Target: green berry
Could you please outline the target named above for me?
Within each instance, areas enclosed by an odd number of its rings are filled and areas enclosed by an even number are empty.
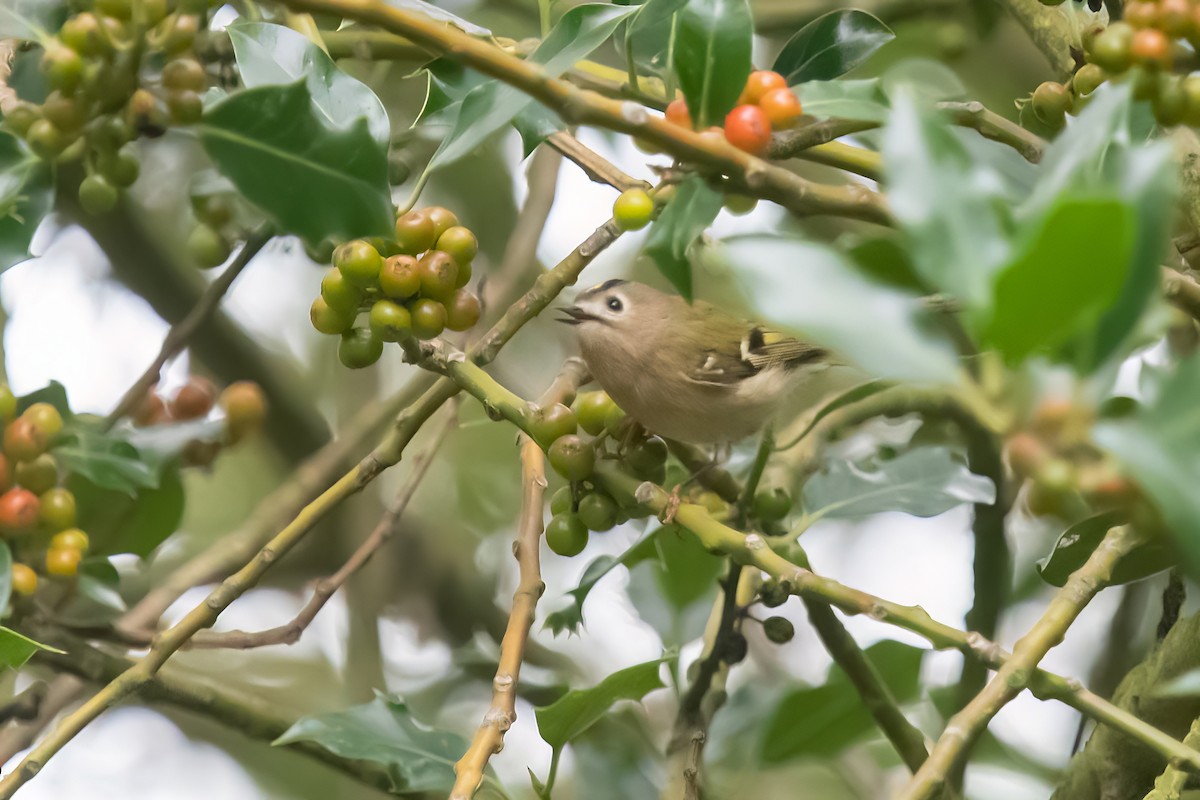
[[[14,105],[3,117],[3,123],[11,132],[21,137],[25,136],[34,122],[40,118],[41,112],[37,107],[30,103],[22,101]]]
[[[575,410],[579,426],[589,434],[594,436],[598,435],[604,430],[606,417],[616,406],[608,394],[602,391],[593,391],[579,394],[575,403]]]
[[[471,292],[460,288],[444,303],[447,317],[446,327],[454,331],[465,331],[470,329],[479,321],[482,311],[479,298]]]
[[[433,206],[423,209],[422,213],[428,217],[432,222],[434,227],[434,242],[438,239],[449,229],[459,225],[459,221],[456,215],[451,211],[443,207],[437,206]]]
[[[356,312],[363,298],[363,291],[347,281],[341,271],[335,268],[329,270],[322,279],[320,295],[329,306],[345,314]]]
[[[18,404],[17,399],[15,395],[7,384],[0,384],[0,421],[9,422],[15,418]]]
[[[734,665],[744,660],[748,653],[748,644],[746,638],[740,632],[734,631],[726,639],[723,644],[721,655],[721,660],[728,665]]]
[[[74,97],[68,96],[57,90],[48,95],[42,105],[42,116],[56,126],[62,132],[74,132],[80,130],[87,120],[87,113],[83,103]]]
[[[131,0],[95,0],[94,5],[95,9],[100,13],[118,19],[125,20],[130,18],[132,14],[132,5]]]
[[[168,62],[164,67],[162,73],[162,86],[169,91],[189,91],[201,93],[207,89],[207,76],[203,66],[193,58],[180,58]]]
[[[599,532],[608,531],[616,525],[618,508],[614,500],[607,495],[599,492],[593,492],[585,495],[580,499],[577,512],[580,519],[589,530]]]
[[[658,473],[663,467],[667,459],[668,451],[666,443],[660,436],[650,436],[628,447],[625,454],[625,460],[634,473],[640,476],[647,476]]]
[[[632,422],[627,416],[624,411],[614,404],[605,417],[604,428],[608,434],[616,439],[621,439],[626,433]]]
[[[544,446],[548,445],[563,436],[575,434],[577,425],[574,413],[567,406],[557,403],[548,407],[539,407],[532,410],[529,414],[529,427],[535,439]]]
[[[79,187],[78,196],[80,204],[87,213],[93,215],[105,214],[114,208],[118,199],[118,191],[103,175],[93,173],[84,178]]]
[[[340,271],[347,282],[356,287],[365,288],[378,284],[382,260],[377,250],[365,240],[355,240],[342,245],[335,250],[333,259],[335,267]]]
[[[756,208],[757,203],[757,199],[751,196],[738,194],[726,194],[724,200],[724,206],[727,211],[736,216],[748,214]]]
[[[344,333],[353,325],[356,315],[354,311],[339,310],[329,306],[323,297],[317,297],[310,307],[310,320],[314,328],[321,333],[330,335]]]
[[[441,334],[445,328],[447,316],[445,307],[440,302],[430,299],[419,299],[409,307],[412,320],[412,328],[414,335],[423,340],[433,339]]]
[[[551,496],[550,507],[551,514],[555,516],[573,511],[575,506],[574,493],[571,486],[564,486],[559,489]]]
[[[431,250],[419,259],[419,273],[421,281],[421,292],[424,297],[445,301],[453,295],[457,285],[458,267],[454,259],[448,254],[438,250]]]
[[[781,606],[789,599],[789,593],[776,581],[773,580],[763,584],[760,590],[760,600],[765,607],[774,608]]]
[[[343,333],[339,343],[338,352],[339,359],[344,366],[353,369],[364,368],[377,362],[382,355],[383,347],[383,342],[374,336],[369,330],[360,328],[353,328]]]
[[[136,146],[131,143],[124,146],[114,153],[102,153],[98,159],[97,165],[101,173],[114,185],[120,187],[128,187],[136,181],[140,172],[140,161],[137,155]]]
[[[641,188],[624,191],[616,200],[613,207],[613,215],[619,227],[625,231],[639,230],[647,226],[651,220],[654,210],[654,201],[648,192]]]
[[[207,269],[219,266],[227,260],[230,254],[230,247],[222,235],[214,228],[206,224],[198,224],[192,231],[187,240],[186,247],[193,261],[202,268]]]
[[[51,86],[66,94],[73,92],[78,85],[83,74],[83,62],[78,52],[57,42],[51,42],[47,46],[41,60],[41,68]]]
[[[794,625],[791,621],[783,617],[776,616],[772,616],[763,621],[763,630],[768,640],[776,644],[783,644],[791,641],[795,633]]]
[[[453,257],[456,262],[461,265],[471,263],[478,251],[478,242],[475,236],[468,228],[461,226],[454,226],[447,229],[437,240],[436,249],[446,253]]]
[[[1183,80],[1182,88],[1185,96],[1185,122],[1192,127],[1200,127],[1200,75],[1190,75]]]
[[[59,32],[59,38],[65,45],[82,56],[95,55],[108,48],[102,35],[100,22],[92,12],[83,12],[65,20]]]
[[[402,253],[415,256],[427,251],[434,246],[436,239],[435,225],[432,219],[422,211],[413,211],[400,216],[395,223],[395,239]]]
[[[1132,44],[1134,31],[1127,23],[1118,22],[1112,24],[1095,36],[1091,52],[1091,61],[1110,74],[1121,74],[1132,66]]]
[[[763,521],[777,521],[782,519],[790,512],[792,505],[792,498],[789,492],[783,487],[761,488],[755,495],[753,505],[753,512],[756,518]]]
[[[1167,127],[1178,125],[1186,118],[1188,103],[1187,94],[1181,80],[1174,76],[1163,78],[1159,93],[1152,99],[1152,107],[1156,118],[1160,125]]]
[[[188,125],[199,121],[203,114],[203,102],[200,94],[194,91],[186,90],[179,91],[169,90],[166,94],[166,103],[173,122],[182,125]]]
[[[56,459],[48,453],[44,453],[31,460],[17,463],[14,472],[16,483],[33,493],[39,495],[52,489],[58,482],[58,465]]]
[[[1032,97],[1032,105],[1034,113],[1042,122],[1054,126],[1061,125],[1065,118],[1066,113],[1071,109],[1072,99],[1070,94],[1064,85],[1053,81],[1047,81],[1039,85],[1035,90]]]
[[[41,521],[52,531],[56,532],[75,527],[77,516],[77,507],[75,495],[65,488],[53,487],[42,493],[40,497],[39,514]]]
[[[588,539],[588,529],[576,514],[564,513],[553,517],[546,527],[545,532],[546,541],[551,550],[560,556],[569,557],[577,555],[585,549]]]
[[[405,335],[411,334],[412,328],[412,321],[410,313],[406,308],[390,300],[382,299],[374,302],[369,315],[369,326],[374,337],[385,342],[397,342]]]
[[[413,256],[403,254],[391,256],[384,261],[379,274],[379,281],[380,287],[385,294],[395,299],[406,299],[418,293],[421,285],[418,261]]]
[[[47,402],[35,402],[25,409],[22,416],[30,421],[48,439],[52,439],[63,430],[64,422],[60,412],[56,407]]]
[[[43,118],[35,121],[31,124],[26,134],[26,140],[33,152],[41,158],[47,160],[55,159],[65,148],[69,142],[66,136],[48,120]]]
[[[550,463],[557,472],[569,480],[574,481],[586,479],[592,474],[595,464],[595,451],[592,445],[581,440],[577,435],[572,434],[559,437],[550,444],[547,452]]]
[[[1075,96],[1087,96],[1096,90],[1106,79],[1105,71],[1098,65],[1089,63],[1080,67],[1071,79],[1071,86]]]

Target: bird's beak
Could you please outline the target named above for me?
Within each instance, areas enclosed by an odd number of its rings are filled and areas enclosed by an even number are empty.
[[[556,320],[563,323],[574,326],[586,321],[596,319],[595,316],[585,311],[577,306],[562,307],[558,310],[566,316]]]

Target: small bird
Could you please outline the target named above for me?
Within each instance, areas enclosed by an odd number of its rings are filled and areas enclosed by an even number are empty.
[[[576,327],[583,358],[596,381],[626,413],[653,433],[693,444],[728,444],[755,433],[767,423],[789,394],[808,373],[831,364],[828,351],[741,319],[704,302],[687,303],[682,297],[664,293],[644,284],[622,280],[610,280],[579,293],[573,306],[561,309],[566,316],[560,321]]]

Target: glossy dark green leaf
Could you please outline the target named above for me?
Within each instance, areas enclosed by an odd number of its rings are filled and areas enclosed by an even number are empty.
[[[99,487],[134,495],[140,488],[155,488],[159,481],[157,465],[146,461],[135,447],[123,438],[85,429],[75,429],[65,437],[63,443],[54,447],[53,453],[67,472],[80,475]]]
[[[846,461],[833,461],[805,483],[803,496],[806,513],[810,519],[859,517],[889,511],[901,512],[920,517],[935,516],[965,503],[991,504],[995,499],[995,487],[990,479],[970,472],[963,459],[944,447],[921,447],[901,454],[891,459],[859,464]]]
[[[988,164],[973,160],[940,116],[919,111],[914,99],[903,93],[893,98],[894,110],[884,132],[883,147],[890,207],[910,241],[914,268],[929,289],[946,293],[963,302],[969,311],[989,308],[995,275],[1008,261],[1012,251],[1010,225],[1003,209],[1007,207],[1000,193],[1003,183]]]
[[[1048,555],[1037,562],[1037,569],[1041,578],[1049,584],[1060,587],[1066,584],[1069,577],[1085,563],[1110,529],[1128,521],[1126,512],[1111,510],[1090,517],[1072,525],[1063,532]],[[1176,552],[1166,539],[1152,541],[1134,550],[1120,560],[1114,569],[1110,584],[1121,584],[1139,580],[1171,567],[1177,563]]]
[[[277,746],[299,742],[311,742],[341,757],[378,763],[386,768],[392,783],[392,791],[399,793],[439,792],[445,794],[453,785],[455,776],[453,766],[466,750],[467,742],[459,735],[429,728],[418,722],[400,697],[377,692],[374,701],[345,710],[302,718],[272,743]]]
[[[470,35],[478,37],[487,37],[491,35],[491,31],[441,8],[435,4],[422,0],[387,0],[388,5],[406,11],[415,11],[438,21],[446,23],[455,27]]]
[[[677,526],[670,525],[662,527],[654,539],[659,558],[654,563],[655,576],[662,595],[676,611],[683,610],[693,603],[709,595],[713,590],[724,563],[724,559],[707,551],[696,538]]]
[[[6,541],[0,541],[0,615],[3,614],[8,605],[12,590],[12,565],[13,561],[11,551]]]
[[[678,185],[674,194],[651,227],[645,243],[644,254],[650,257],[662,273],[685,299],[692,300],[693,288],[689,252],[704,231],[712,224],[723,205],[723,196],[708,186],[700,176],[690,175]]]
[[[831,80],[844,74],[862,63],[895,36],[889,27],[873,15],[861,10],[848,9],[829,12],[807,24],[789,39],[776,58],[772,69],[785,77],[790,85],[812,80]]]
[[[878,78],[856,80],[810,81],[795,88],[805,114],[820,119],[833,117],[878,122],[885,122],[890,109],[889,101]]]
[[[67,11],[66,3],[61,0],[5,0],[0,5],[0,39],[17,39],[37,41],[45,41],[61,26]]]
[[[10,669],[18,669],[22,666],[39,650],[63,654],[64,651],[35,641],[6,627],[0,626],[0,667],[6,667]]]
[[[315,245],[326,239],[342,241],[361,236],[388,236],[394,227],[385,148],[372,138],[366,119],[358,118],[348,128],[332,125],[314,104],[304,81],[288,86],[264,86],[235,93],[208,109],[196,130],[208,154],[241,193],[278,222],[282,229]]]
[[[442,142],[429,163],[428,170],[440,168],[476,151],[483,142],[509,123],[535,100],[514,87],[490,80],[470,91],[463,100],[452,131]],[[621,22],[637,11],[637,7],[624,7],[594,3],[576,6],[567,11],[530,57],[530,61],[541,65],[543,73],[549,77],[557,77],[609,38]]]
[[[386,151],[390,137],[390,125],[384,105],[369,87],[341,71],[326,53],[305,36],[282,25],[252,22],[236,24],[227,28],[235,52],[242,81],[247,88],[289,85],[304,79],[315,107],[322,111],[332,126],[346,128],[357,118],[365,118],[373,139]]]
[[[431,62],[424,67],[429,79],[426,98],[414,126],[427,127],[452,127],[459,113],[463,99],[475,88],[489,82],[488,78],[479,72],[469,69],[450,59],[440,58]]]
[[[760,742],[760,757],[765,764],[774,764],[802,756],[830,757],[838,754],[846,747],[877,731],[858,693],[838,667],[833,666],[824,684],[796,690],[784,697],[766,723]],[[866,649],[865,654],[899,703],[914,699],[919,689],[919,674],[924,650],[885,639]]]
[[[521,138],[523,157],[527,157],[548,137],[554,133],[565,129],[565,125],[555,113],[543,105],[535,102],[522,110],[513,120],[513,124]]]
[[[575,633],[582,624],[582,607],[588,595],[600,579],[620,565],[631,569],[638,564],[656,557],[657,551],[654,540],[658,533],[657,529],[645,535],[616,558],[607,555],[596,558],[587,565],[577,586],[566,593],[569,600],[568,605],[547,615],[542,627],[551,630],[555,637],[564,632]]]
[[[997,274],[990,320],[982,327],[984,342],[996,349],[1011,363],[1017,363],[1032,354],[1057,346],[1079,331],[1092,330],[1101,314],[1116,300],[1129,270],[1135,239],[1135,211],[1126,204],[1112,197],[1083,197],[1065,195],[1041,219],[1013,260]]]
[[[627,61],[631,53],[640,73],[662,75],[667,67],[667,58],[673,24],[672,17],[686,4],[687,0],[649,0],[640,5],[638,13],[625,24],[625,30],[615,38],[614,43],[621,58]]]
[[[33,404],[41,402],[48,403],[57,409],[64,420],[71,420],[73,416],[65,387],[57,381],[51,381],[47,386],[17,398],[17,412],[22,413]]]
[[[142,488],[134,495],[100,487],[78,474],[71,475],[66,486],[75,494],[80,518],[87,521],[87,528],[92,544],[91,553],[102,555],[128,553],[146,557],[169,536],[177,530],[182,518],[185,502],[184,490],[178,466],[171,466],[162,471],[156,488]]]
[[[672,64],[692,116],[698,128],[723,124],[724,117],[735,105],[752,68],[751,59],[753,23],[748,0],[690,0],[678,14],[676,21],[676,38]]]
[[[571,691],[551,705],[534,709],[541,737],[554,748],[559,749],[599,720],[615,702],[623,700],[639,701],[649,692],[666,686],[660,676],[663,664],[672,658],[664,657],[620,670],[610,675],[592,688]]]
[[[1195,456],[1200,450],[1200,417],[1196,400],[1200,395],[1200,355],[1195,355],[1181,362],[1173,373],[1164,378],[1157,396],[1131,416],[1097,422],[1093,430],[1094,441],[1115,455],[1123,470],[1157,507],[1165,524],[1193,577],[1200,576],[1200,492],[1195,491],[1200,482],[1200,463]]]
[[[848,259],[832,247],[787,236],[750,235],[730,238],[723,243],[723,253],[760,317],[809,341],[828,347],[844,359],[876,377],[945,383],[957,381],[957,356],[949,343],[935,334],[931,318],[918,295],[878,283],[859,273]]]
[[[0,272],[28,259],[30,242],[42,220],[50,210],[53,198],[52,176],[50,166],[34,156],[19,139],[6,132],[0,131]]]

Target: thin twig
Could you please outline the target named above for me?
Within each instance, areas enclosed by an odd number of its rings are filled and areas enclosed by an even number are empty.
[[[414,459],[411,472],[369,535],[337,572],[318,581],[309,600],[297,615],[288,623],[265,630],[250,632],[238,630],[215,632],[199,632],[192,639],[192,646],[207,648],[248,649],[279,644],[294,645],[328,601],[347,580],[367,563],[380,548],[387,543],[398,530],[399,521],[433,462],[436,454],[455,422],[455,416],[452,407],[441,423],[436,427],[428,444]]]
[[[67,707],[83,696],[86,688],[82,682],[70,675],[60,675],[50,682],[45,696],[39,705],[37,716],[31,720],[12,723],[0,731],[0,766],[4,765],[18,753],[28,748],[48,725]]]
[[[1082,567],[1072,575],[1065,586],[1059,590],[1038,622],[1016,645],[1012,654],[984,689],[966,707],[951,718],[924,765],[897,797],[901,800],[923,800],[937,796],[960,759],[965,757],[970,748],[995,715],[1026,688],[1037,665],[1051,648],[1061,642],[1066,631],[1094,596],[1110,582],[1113,570],[1122,557],[1145,540],[1131,527],[1121,526],[1111,530]]]
[[[494,678],[491,704],[465,753],[455,765],[456,780],[450,794],[451,800],[469,800],[482,784],[490,757],[503,749],[505,734],[516,721],[516,694],[526,645],[535,616],[537,604],[545,588],[540,571],[540,542],[544,527],[544,493],[547,485],[544,453],[533,439],[522,435],[519,446],[522,469],[523,500],[513,550],[519,569],[519,580],[513,598],[507,626],[501,642],[501,654]],[[570,402],[586,373],[586,367],[577,359],[569,359],[558,377],[538,402],[543,406]]]
[[[236,256],[216,280],[207,287],[192,310],[169,330],[154,361],[126,392],[111,413],[105,418],[103,426],[105,431],[136,409],[152,386],[158,381],[160,372],[167,361],[181,351],[193,335],[211,316],[230,287],[242,271],[274,235],[272,229],[264,228],[251,235]]]
[[[545,142],[578,166],[594,182],[609,185],[623,192],[629,189],[638,188],[649,189],[650,183],[634,178],[584,145],[573,135],[563,130],[550,135]]]
[[[1045,140],[1015,123],[991,111],[978,101],[967,101],[963,102],[943,102],[938,104],[938,108],[948,112],[951,120],[956,124],[974,129],[986,138],[996,141],[1011,147],[1032,163],[1040,163],[1048,144]]]
[[[783,159],[792,157],[807,149],[832,142],[844,136],[880,127],[881,123],[873,121],[842,118],[830,118],[825,120],[815,121],[797,128],[774,135],[768,150],[767,157],[773,159]]]

